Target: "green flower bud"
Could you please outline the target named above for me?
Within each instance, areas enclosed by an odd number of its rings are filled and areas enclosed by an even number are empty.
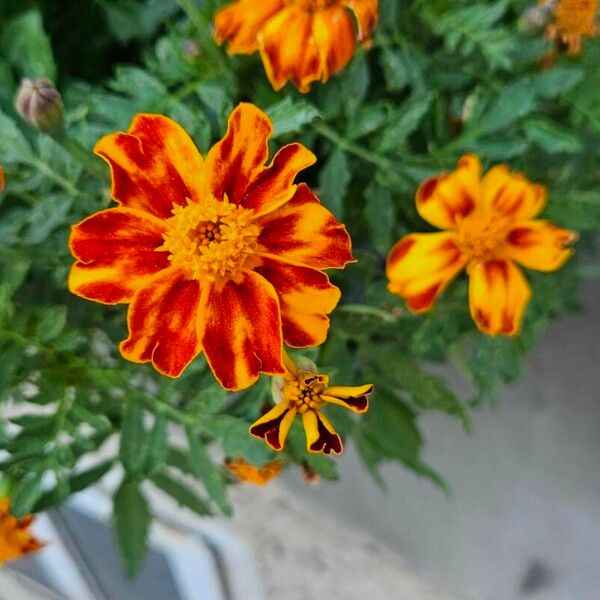
[[[46,79],[34,79],[24,78],[21,83],[15,99],[15,107],[17,111],[25,121],[40,131],[51,134],[59,133],[63,127],[63,105],[61,96],[53,83]]]

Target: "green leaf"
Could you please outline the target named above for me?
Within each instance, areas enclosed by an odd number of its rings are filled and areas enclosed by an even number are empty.
[[[139,571],[145,559],[147,552],[147,542],[151,518],[147,502],[140,490],[138,484],[125,479],[114,496],[114,510],[113,514],[114,528],[118,546],[127,577],[134,577]]]
[[[381,187],[372,181],[363,193],[366,201],[365,208],[365,216],[373,246],[382,254],[387,254],[394,240],[395,208],[395,204],[391,192],[386,189]]]
[[[194,491],[182,483],[174,479],[163,471],[152,474],[151,480],[157,487],[170,496],[181,506],[189,509],[201,516],[207,516],[213,514],[207,501],[198,496]]]
[[[496,101],[475,126],[477,131],[481,134],[493,132],[508,127],[523,117],[528,115],[535,109],[536,103],[535,91],[529,79],[517,81],[505,87]]]
[[[222,471],[211,460],[205,448],[193,430],[187,428],[187,435],[188,443],[190,454],[189,459],[191,468],[194,473],[203,483],[210,497],[224,514],[230,516],[232,513],[232,508],[227,498],[227,486]]]
[[[290,95],[266,110],[273,123],[275,137],[291,133],[296,133],[301,131],[319,116],[319,112],[314,105],[305,100],[295,100]]]
[[[431,106],[433,96],[430,94],[415,93],[407,100],[394,112],[393,117],[381,140],[378,145],[378,150],[384,153],[398,148],[418,127],[422,120],[429,110]]]
[[[156,416],[153,426],[148,437],[147,444],[144,471],[145,475],[150,475],[162,466],[166,458],[168,451],[168,442],[167,421],[165,417],[161,416]]]
[[[65,306],[54,306],[50,307],[44,307],[37,311],[37,320],[34,332],[34,337],[42,343],[46,343],[52,341],[62,332],[65,327],[67,319],[67,310]]]
[[[523,126],[527,139],[534,143],[543,150],[549,154],[562,153],[568,153],[573,154],[582,151],[582,142],[579,136],[570,130],[542,117],[530,119],[523,124]]]
[[[56,67],[52,54],[51,44],[44,30],[41,16],[38,10],[33,9],[20,14],[6,25],[0,42],[1,54],[15,67],[19,70],[22,77],[56,79]]]
[[[288,438],[288,446],[290,453],[296,462],[300,464],[306,463],[314,472],[327,481],[335,481],[339,479],[339,475],[335,461],[328,457],[323,455],[309,453],[306,447],[305,433],[300,425],[296,424],[290,431]]]
[[[30,513],[43,492],[42,483],[44,472],[41,470],[27,476],[18,483],[13,489],[11,497],[11,511],[15,516],[19,517],[24,515]]]
[[[556,66],[550,69],[535,75],[533,78],[532,84],[536,94],[543,98],[554,98],[568,91],[580,83],[585,75],[585,71],[577,67],[566,67]]]
[[[36,156],[33,152],[31,147],[25,137],[16,125],[14,121],[0,110],[0,139],[2,139],[2,144],[0,144],[0,160],[5,166],[8,164],[25,163],[30,164],[36,160]]]
[[[146,448],[146,434],[143,422],[143,411],[136,401],[129,399],[126,404],[121,428],[121,435],[119,456],[125,470],[133,478],[137,478],[141,473],[143,467]]]
[[[321,200],[333,213],[337,218],[342,219],[344,212],[344,199],[346,195],[351,178],[347,158],[344,152],[337,147],[330,156],[321,172],[319,180],[320,184]]]

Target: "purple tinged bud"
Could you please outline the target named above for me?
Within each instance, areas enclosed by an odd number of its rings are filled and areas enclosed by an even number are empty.
[[[21,83],[15,99],[15,107],[17,111],[25,121],[40,131],[51,134],[58,134],[63,129],[63,104],[61,96],[53,82],[46,79],[35,79],[24,78]]]

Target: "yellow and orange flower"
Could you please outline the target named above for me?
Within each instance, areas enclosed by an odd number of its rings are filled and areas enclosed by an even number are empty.
[[[2,497],[0,500],[0,565],[8,561],[20,558],[30,554],[40,549],[44,545],[31,535],[29,528],[34,518],[29,515],[18,519],[10,513],[10,503],[8,498]]]
[[[282,460],[274,460],[260,467],[255,466],[241,459],[226,459],[226,467],[242,482],[260,486],[266,484],[279,475],[283,466]]]
[[[369,396],[373,390],[373,385],[369,384],[360,386],[350,387],[329,386],[329,375],[319,373],[315,365],[310,360],[303,358],[298,366],[284,351],[285,375],[273,378],[273,395],[277,405],[255,422],[250,428],[251,435],[263,440],[274,450],[279,451],[283,449],[290,429],[297,415],[301,416],[307,444],[307,449],[310,453],[339,454],[343,451],[342,441],[321,409],[327,404],[338,405],[357,413],[365,413],[369,407]]]
[[[600,6],[597,0],[538,0],[541,5],[549,8],[552,14],[547,30],[547,35],[550,39],[559,41],[566,46],[567,52],[572,55],[580,54],[584,38],[596,36],[598,31],[597,25]]]
[[[190,137],[177,123],[161,115],[137,115],[127,133],[110,134],[99,141],[94,151],[111,165],[113,198],[120,206],[99,212],[73,226],[69,246],[77,261],[71,269],[68,285],[73,294],[105,304],[130,304],[128,315],[129,337],[119,345],[123,357],[137,363],[151,362],[160,373],[176,378],[202,351],[218,381],[227,389],[238,390],[253,385],[260,373],[283,374],[282,340],[295,348],[319,345],[326,339],[329,323],[327,316],[336,306],[341,295],[322,270],[343,267],[353,260],[349,236],[343,227],[304,184],[293,184],[297,174],[317,161],[314,155],[299,143],[283,147],[266,166],[272,124],[265,114],[251,104],[241,104],[233,111],[225,137],[214,146],[203,159]]]
[[[568,246],[576,240],[577,234],[544,220],[534,219],[544,208],[547,198],[546,187],[530,183],[523,175],[511,172],[505,165],[495,166],[483,176],[479,157],[465,154],[454,172],[437,176],[425,181],[417,191],[416,206],[421,217],[444,232],[407,235],[401,239],[390,252],[387,263],[388,289],[405,299],[411,312],[424,312],[430,310],[438,297],[465,267],[470,279],[469,295],[471,315],[480,329],[487,334],[515,336],[520,332],[524,313],[531,296],[531,289],[518,263],[525,268],[546,272],[558,270],[573,253]]]
[[[326,82],[330,76],[346,66],[354,54],[357,42],[368,44],[378,21],[378,0],[237,0],[220,10],[214,18],[215,38],[218,43],[228,42],[228,52],[232,54],[250,54],[259,50],[269,79],[275,89],[280,90],[290,79],[302,93],[309,91],[311,83],[317,81]]]

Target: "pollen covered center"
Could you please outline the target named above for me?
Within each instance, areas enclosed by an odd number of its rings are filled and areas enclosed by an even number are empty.
[[[465,217],[458,227],[458,244],[463,255],[472,263],[478,263],[502,257],[509,229],[508,225],[501,219],[496,218],[492,215],[484,214],[476,211]]]
[[[185,206],[176,206],[173,210],[173,215],[167,222],[169,226],[168,230],[164,235],[164,245],[158,249],[170,253],[169,259],[173,265],[180,266],[187,270],[191,278],[227,281],[238,278],[242,269],[250,267],[257,247],[257,240],[260,230],[252,221],[253,212],[231,203],[226,198],[221,201],[211,198],[198,203],[189,200]]]
[[[325,390],[329,382],[329,377],[324,374],[319,374],[306,371],[299,371],[297,378],[291,381],[286,381],[283,390],[283,399],[291,405],[295,405],[299,414],[303,414],[309,410],[317,410],[323,406],[324,402],[321,396]]]

